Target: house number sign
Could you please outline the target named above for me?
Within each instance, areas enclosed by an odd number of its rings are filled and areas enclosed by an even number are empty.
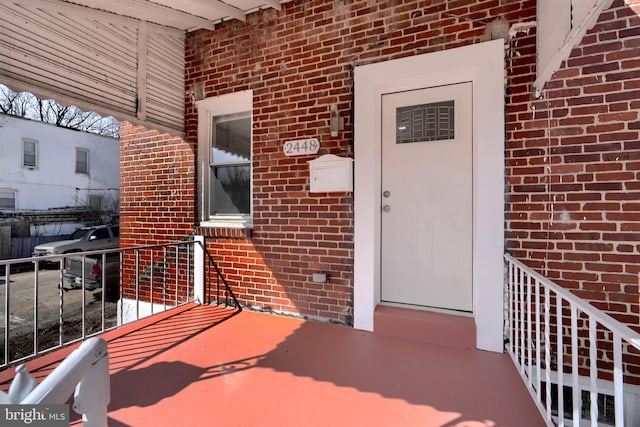
[[[320,141],[316,138],[288,141],[283,144],[283,149],[285,156],[298,156],[314,154],[318,153],[320,146]]]

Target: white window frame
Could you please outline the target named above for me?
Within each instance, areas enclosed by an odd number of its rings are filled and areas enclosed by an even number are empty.
[[[5,188],[0,188],[0,195],[5,194],[11,194],[13,195],[14,205],[13,203],[13,208],[5,208],[0,205],[0,211],[13,211],[17,210],[17,190],[13,189]]]
[[[253,228],[253,176],[251,180],[250,191],[251,206],[249,215],[210,215],[209,210],[210,203],[209,196],[211,146],[212,126],[215,117],[246,113],[252,118],[253,94],[252,90],[248,90],[205,99],[195,103],[198,111],[198,175],[199,201],[198,199],[200,225],[207,227]],[[251,175],[253,175],[253,165],[251,159]]]
[[[21,142],[21,167],[29,169],[38,169],[39,160],[39,152],[38,141],[34,139],[28,138],[23,138]],[[27,165],[25,161],[26,148],[26,144],[33,144],[35,153],[34,154],[35,158],[34,165]]]
[[[75,173],[80,174],[88,175],[90,170],[90,152],[88,149],[80,147],[76,147],[75,168]],[[78,165],[79,167],[79,161],[78,157],[81,152],[86,154],[86,171],[80,171]]]

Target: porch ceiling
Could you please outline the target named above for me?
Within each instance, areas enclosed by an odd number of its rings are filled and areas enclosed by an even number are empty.
[[[230,20],[245,20],[246,15],[266,8],[281,9],[281,4],[291,0],[112,0],[107,2],[103,0],[10,0],[0,3],[0,39],[0,83],[16,91],[28,91],[42,98],[52,98],[64,104],[72,105],[123,121],[128,121],[165,132],[182,135],[184,128],[184,39],[187,32],[199,29],[214,29],[218,23]]]
[[[178,1],[170,0],[111,0],[107,2],[103,0],[73,0],[68,3],[73,3],[94,9],[108,12],[123,16],[153,23],[186,31],[190,31],[205,28],[213,29],[216,23],[234,19],[244,21],[247,14],[267,8],[281,9],[281,4],[291,0],[227,0],[223,1],[215,0],[182,0]]]
[[[16,91],[28,91],[45,98],[54,98],[60,102],[143,125],[149,128],[179,134],[184,133],[184,39],[187,32],[202,29],[214,29],[217,24],[231,20],[244,21],[247,15],[265,9],[281,9],[282,5],[293,0],[42,0],[7,0],[0,3],[0,38],[4,39],[0,47],[0,82]],[[537,42],[546,49],[540,56],[535,87],[539,92],[551,74],[569,54],[572,48],[611,0],[562,0],[565,13],[538,13],[544,17],[560,16],[562,27],[553,22],[547,26],[565,30],[549,32],[539,30],[546,25],[538,23],[538,35],[549,33],[548,39]],[[550,0],[539,0],[537,9],[556,11],[558,5]],[[512,31],[530,27],[532,23],[523,23],[524,27],[515,25]]]

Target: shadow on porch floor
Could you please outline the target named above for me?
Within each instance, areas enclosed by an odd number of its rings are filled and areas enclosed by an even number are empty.
[[[111,379],[110,427],[181,426],[405,426],[540,426],[544,424],[515,369],[507,355],[427,344],[383,336],[346,327],[245,311],[239,313],[214,306],[187,306],[108,333]],[[27,363],[40,382],[71,349],[50,354]],[[12,369],[0,373],[0,389],[7,390],[13,373]],[[81,425],[77,415],[72,425]]]

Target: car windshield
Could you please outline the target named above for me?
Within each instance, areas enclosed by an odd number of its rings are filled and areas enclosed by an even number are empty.
[[[83,238],[86,234],[90,232],[90,230],[84,229],[78,229],[72,233],[69,238],[69,240],[75,240]]]

